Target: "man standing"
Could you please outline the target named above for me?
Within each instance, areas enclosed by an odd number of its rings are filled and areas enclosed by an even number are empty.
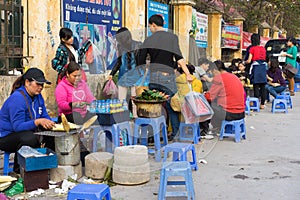
[[[141,48],[139,55],[139,64],[145,64],[147,55],[151,56],[150,57],[150,78],[149,89],[155,89],[164,92],[172,97],[177,91],[175,80],[175,70],[177,67],[181,67],[186,75],[187,81],[191,82],[192,78],[188,70],[184,59],[181,53],[179,46],[178,38],[175,34],[165,31],[163,27],[164,22],[163,18],[159,15],[155,14],[149,18],[149,27],[152,35],[145,40]],[[170,105],[170,99],[166,106],[169,118],[171,123],[172,129],[172,133],[169,137],[169,140],[173,140],[173,138],[177,135],[179,128],[179,120],[178,113],[173,111]]]

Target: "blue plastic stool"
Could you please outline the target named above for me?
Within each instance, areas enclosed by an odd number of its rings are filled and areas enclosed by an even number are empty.
[[[228,121],[224,120],[222,122],[222,127],[221,127],[219,140],[223,140],[223,137],[235,137],[235,142],[240,142],[241,140],[241,138],[246,139],[246,131],[244,118],[239,120]]]
[[[300,82],[296,83],[294,85],[294,92],[296,92],[300,91]]]
[[[290,92],[289,91],[285,91],[279,94],[281,95],[277,95],[276,99],[277,98],[283,98],[280,96],[284,96],[284,98],[285,98],[287,102],[287,106],[291,108],[292,110],[292,100],[290,94]]]
[[[187,124],[183,122],[180,122],[179,131],[180,132],[179,136],[179,140],[182,141],[188,141],[193,140],[194,142],[194,144],[198,144],[201,139],[200,132],[200,128],[199,123]]]
[[[249,97],[247,97],[245,107],[245,113],[248,115],[250,115],[250,110],[251,112],[250,107],[250,102]]]
[[[283,112],[288,113],[287,102],[284,96],[283,97],[281,96],[280,98],[280,95],[276,95],[278,96],[274,99],[273,98],[272,107],[272,113],[281,112]]]
[[[104,197],[105,199],[106,200],[111,200],[110,190],[108,185],[104,184],[80,184],[69,190],[67,200],[85,199],[94,200],[102,200]]]
[[[114,124],[111,126],[101,126],[103,125],[98,126],[94,126],[91,128],[94,128],[93,145],[93,152],[96,152],[97,150],[97,144],[98,136],[99,132],[104,131],[106,134],[106,141],[105,139],[106,145],[105,143],[106,150],[107,152],[111,152],[112,153],[114,148],[119,147],[120,145],[120,137],[121,131],[126,131],[127,140],[129,145],[132,145],[132,140],[130,124],[128,121],[123,122]],[[112,142],[114,147],[113,149],[112,145]]]
[[[165,200],[167,196],[168,197],[176,197],[180,196],[183,197],[187,197],[188,200],[192,199],[193,200],[195,199],[194,184],[193,186],[192,172],[191,167],[189,162],[185,161],[181,161],[179,162],[164,162],[161,170],[160,179],[160,183],[158,196],[158,200]],[[169,185],[185,185],[186,190],[182,191],[177,190],[175,191],[167,191],[167,186],[171,186]],[[168,178],[174,176],[179,177],[184,177],[184,181],[178,181],[174,180],[172,181],[168,181]]]
[[[255,97],[249,97],[249,102],[250,110],[251,110],[255,111],[260,112],[260,106],[259,99]]]
[[[133,144],[137,144],[137,141],[139,137],[139,127],[141,127],[141,145],[143,145],[147,146],[147,134],[148,126],[151,126],[153,130],[154,143],[155,149],[155,158],[157,162],[159,162],[161,158],[161,149],[162,147],[167,145],[168,143],[167,132],[166,125],[166,121],[164,116],[159,116],[161,117],[153,118],[141,118],[139,117],[135,119],[134,129],[134,133]],[[164,144],[161,144],[160,139],[160,131],[162,131],[163,143]],[[151,152],[151,148],[147,151]]]
[[[4,159],[3,164],[4,162],[3,166],[4,164],[3,171],[3,175],[8,175],[8,173],[13,171],[14,162],[10,162],[10,154],[12,153],[8,152],[4,152]]]
[[[187,155],[189,151],[191,151],[192,159],[192,160],[190,163],[191,168],[195,169],[193,170],[198,170],[197,159],[195,149],[193,144],[174,142],[176,143],[169,144],[165,146],[164,153],[164,161],[166,161],[167,157],[169,152],[173,152],[173,156],[172,161],[188,161],[187,159]]]

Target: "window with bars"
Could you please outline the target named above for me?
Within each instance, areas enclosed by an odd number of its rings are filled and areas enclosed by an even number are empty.
[[[23,57],[23,9],[21,5],[21,0],[0,0],[0,75],[9,75],[9,71],[16,69],[22,71],[21,61]]]

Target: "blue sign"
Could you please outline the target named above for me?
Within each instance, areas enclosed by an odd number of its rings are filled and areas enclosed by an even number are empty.
[[[114,36],[116,32],[122,25],[122,0],[63,0],[63,15],[64,27],[70,28],[73,32],[74,38],[74,42],[78,42],[80,47],[86,40],[90,39],[93,43],[93,52],[101,55],[101,59],[97,58],[98,63],[93,65],[83,64],[83,68],[91,73],[103,73],[103,70],[110,69],[112,68],[116,61],[117,55],[117,48],[116,41]]]
[[[167,30],[168,28],[169,20],[169,6],[165,4],[164,4],[149,0],[148,3],[148,18],[146,19],[149,19],[152,15],[157,14],[162,16],[164,20],[164,25],[163,27]],[[148,27],[148,36],[150,36],[152,34]],[[147,22],[148,24],[148,21]]]

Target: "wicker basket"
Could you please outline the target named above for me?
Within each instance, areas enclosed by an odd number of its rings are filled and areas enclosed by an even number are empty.
[[[137,115],[140,117],[151,118],[160,117],[162,114],[162,104],[167,100],[141,100],[133,98],[132,99],[135,104],[136,104],[137,108]]]

